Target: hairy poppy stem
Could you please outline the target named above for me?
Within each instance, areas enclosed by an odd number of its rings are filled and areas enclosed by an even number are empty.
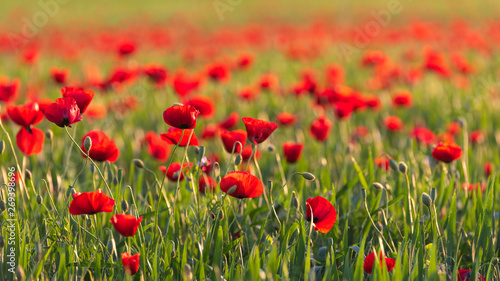
[[[86,158],[88,158],[97,170],[100,176],[108,190],[112,199],[114,199],[113,194],[110,187],[107,182],[101,170],[91,157],[86,153],[85,153],[68,131],[67,126],[64,126],[66,132],[68,136],[74,144]]]

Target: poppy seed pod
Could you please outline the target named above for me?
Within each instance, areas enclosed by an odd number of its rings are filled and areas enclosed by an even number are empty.
[[[87,152],[90,151],[90,150],[92,146],[92,141],[90,137],[88,135],[84,140],[84,147]]]
[[[407,165],[403,162],[400,162],[398,166],[400,172],[404,174],[407,174],[408,169]]]
[[[389,163],[391,168],[395,171],[399,171],[399,167],[396,161],[392,159],[389,159]]]
[[[129,205],[127,201],[126,200],[122,200],[121,205],[121,207],[122,211],[126,213],[128,211],[129,207]]]
[[[144,164],[142,160],[138,159],[133,159],[133,162],[136,167],[140,169],[143,169],[144,168]]]
[[[235,165],[238,166],[241,164],[242,160],[242,156],[239,154],[237,155],[236,156],[234,162]]]
[[[30,170],[26,169],[25,172],[25,179],[28,180],[32,180],[32,174]]]
[[[422,199],[422,203],[429,208],[430,208],[431,204],[432,204],[432,200],[430,196],[427,193],[423,193],[421,199]]]
[[[372,185],[375,189],[380,190],[382,190],[384,188],[382,184],[377,182],[374,182]]]
[[[4,153],[5,149],[5,145],[3,140],[0,140],[0,155],[2,155]]]
[[[309,181],[311,181],[315,180],[315,176],[311,173],[307,172],[305,172],[301,174],[303,178]]]
[[[49,129],[47,130],[46,130],[45,134],[47,138],[48,139],[50,140],[48,141],[52,141],[53,139],[53,131]]]

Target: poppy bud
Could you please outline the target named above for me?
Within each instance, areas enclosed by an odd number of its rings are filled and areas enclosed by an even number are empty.
[[[122,200],[121,205],[121,207],[122,211],[126,213],[128,211],[129,205],[127,201],[126,200]]]
[[[399,171],[399,167],[396,161],[392,159],[389,159],[389,163],[391,168],[395,171]]]
[[[92,225],[92,221],[90,218],[86,220],[87,227],[90,228]]]
[[[85,136],[84,143],[84,147],[87,152],[90,151],[90,150],[92,146],[92,141],[90,137],[88,135],[86,138]]]
[[[221,181],[221,179],[220,175],[218,176],[216,176],[216,182],[218,185]]]
[[[384,188],[382,184],[377,182],[374,182],[372,185],[375,189],[380,190],[382,190]]]
[[[398,168],[399,166],[399,171],[404,174],[407,174],[408,167],[407,166],[404,162],[400,162]]]
[[[118,185],[118,178],[116,177],[114,177],[112,182],[114,186],[115,185]]]
[[[498,258],[496,257],[494,258],[493,258],[491,262],[492,264],[492,265],[496,266],[498,263]]]
[[[270,152],[274,152],[276,149],[274,145],[270,144],[269,144],[267,148],[268,151]]]
[[[24,281],[25,279],[25,274],[23,268],[19,265],[18,265],[15,272],[17,280]]]
[[[234,162],[235,165],[238,166],[241,164],[242,160],[242,156],[239,154],[237,155],[236,156]]]
[[[37,204],[41,204],[42,203],[42,199],[41,195],[37,195],[36,202],[37,200]]]
[[[5,145],[3,140],[0,140],[0,155],[2,155],[4,153],[5,149]]]
[[[193,279],[193,275],[191,267],[189,264],[185,264],[184,267],[183,274],[185,279],[187,280],[191,280]]]
[[[201,145],[200,145],[198,149],[198,155],[199,159],[202,159],[204,157],[205,153],[205,146]]]
[[[311,181],[315,180],[315,176],[311,173],[307,172],[305,172],[301,174],[304,179]]]
[[[28,180],[32,180],[32,174],[30,170],[26,169],[25,172],[25,179]]]
[[[437,194],[436,193],[436,188],[432,188],[431,191],[430,197],[432,200],[432,202],[435,202]]]
[[[366,194],[367,196],[366,191],[363,187],[361,190],[363,200],[366,200]]]
[[[138,159],[133,159],[133,162],[136,167],[140,169],[144,168],[144,164],[142,160]]]
[[[67,191],[67,196],[69,197],[76,193],[76,191],[73,187],[72,189],[72,185],[71,187],[70,185]]]
[[[346,147],[345,151],[347,156],[348,155],[351,153],[352,149],[353,149],[351,144],[348,144]]]
[[[119,168],[121,169],[118,169],[117,174],[117,178],[118,182],[121,182],[123,178],[123,169]]]
[[[5,241],[3,236],[0,236],[0,248],[3,248],[5,245]]]
[[[333,238],[329,237],[328,240],[328,246],[331,247],[334,245]]]
[[[109,180],[111,180],[114,176],[112,169],[111,168],[107,170],[108,181]]]
[[[45,134],[47,138],[48,139],[50,140],[48,141],[52,141],[53,139],[53,135],[54,135],[52,130],[48,129],[49,130],[46,130]]]
[[[429,208],[430,208],[431,204],[432,204],[432,200],[430,196],[426,193],[423,193],[422,196],[422,203]]]
[[[294,192],[293,190],[292,195],[290,202],[290,207],[292,208],[296,208],[300,205],[299,204],[295,191]]]
[[[90,170],[92,174],[95,172],[95,168],[94,164],[91,163],[90,166]]]
[[[232,186],[231,189],[230,187],[226,193],[229,195],[230,195],[236,191],[237,187],[237,185]]]

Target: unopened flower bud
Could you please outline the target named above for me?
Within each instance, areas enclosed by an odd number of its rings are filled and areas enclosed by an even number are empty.
[[[121,205],[121,207],[122,211],[126,213],[128,211],[129,207],[129,205],[127,201],[126,200],[122,200]]]
[[[200,160],[204,157],[205,153],[205,146],[201,145],[200,145],[198,149],[198,156]]]
[[[241,164],[242,160],[242,156],[239,154],[237,154],[234,160],[234,164],[237,166],[239,166]]]
[[[384,189],[383,185],[382,184],[378,182],[374,182],[372,185],[375,189],[380,190]]]
[[[399,166],[399,171],[404,174],[407,174],[408,169],[407,165],[403,162],[400,162],[398,168]]]
[[[366,200],[366,195],[367,197],[366,191],[363,187],[361,190],[363,200]]]
[[[433,188],[432,187],[430,196],[433,203],[434,202],[435,202],[437,194],[436,189],[437,188]]]
[[[37,204],[41,204],[42,203],[42,199],[41,195],[37,195],[36,202],[37,200]]]
[[[295,191],[293,191],[292,194],[290,202],[290,207],[292,208],[296,208],[300,205],[299,204]]]
[[[331,247],[334,245],[334,242],[332,237],[329,237],[327,241],[328,241],[328,246]]]
[[[5,149],[5,144],[3,140],[0,140],[0,155],[2,155],[4,153]]]
[[[270,144],[269,144],[267,148],[268,151],[270,152],[274,152],[276,149],[274,145]]]
[[[87,136],[84,141],[84,147],[87,152],[89,152],[92,146],[92,141],[90,137],[88,136]]]
[[[304,179],[311,181],[315,180],[315,178],[314,174],[307,172],[305,172],[301,174]]]
[[[498,258],[496,257],[494,258],[493,258],[491,262],[492,264],[492,265],[496,266],[498,263]]]
[[[53,139],[53,135],[54,135],[52,130],[48,129],[45,133],[45,135],[49,141],[52,141]]]
[[[144,168],[144,164],[142,160],[138,159],[133,159],[133,162],[136,167],[140,169]]]
[[[32,180],[32,174],[30,170],[26,169],[25,172],[25,179],[28,180]]]
[[[217,177],[216,175],[216,182],[218,185],[221,181],[221,178],[219,174]]]
[[[399,171],[399,167],[396,161],[392,159],[389,159],[389,162],[391,169],[395,171]]]
[[[432,204],[432,200],[430,196],[427,193],[423,193],[421,199],[422,199],[422,203],[429,208],[430,208],[431,204]]]
[[[118,169],[117,174],[117,178],[118,182],[121,182],[123,178],[123,169],[119,168],[121,169]]]

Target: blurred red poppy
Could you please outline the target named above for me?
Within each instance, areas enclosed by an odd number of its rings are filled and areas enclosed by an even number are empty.
[[[82,120],[83,119],[80,113],[80,110],[74,98],[70,97],[65,98],[58,98],[55,103],[48,105],[45,110],[45,116],[49,121],[54,123],[60,127],[69,126]]]
[[[200,194],[204,194],[208,191],[213,192],[215,192],[216,186],[216,181],[210,177],[208,176],[201,176],[198,182],[198,189],[200,193]]]
[[[412,107],[413,103],[413,99],[412,95],[409,91],[403,90],[404,91],[400,91],[393,94],[392,101],[394,107],[401,107],[408,108]]]
[[[178,70],[180,71],[177,71],[173,78],[173,82],[172,82],[174,89],[179,96],[183,97],[198,89],[200,86],[201,82],[199,77],[190,75],[183,70]]]
[[[135,42],[134,42],[130,40],[128,40],[121,42],[118,46],[117,51],[119,55],[123,57],[126,56],[127,56],[135,52],[136,48]]]
[[[374,160],[374,164],[379,168],[385,171],[388,171],[390,166],[389,160],[387,156],[383,155],[384,156],[376,157]]]
[[[234,153],[240,153],[243,146],[245,146],[247,138],[247,132],[243,130],[225,131],[225,130],[220,132],[220,135],[225,149],[228,153],[232,153],[234,148]],[[241,144],[237,144],[238,141]]]
[[[95,94],[92,90],[85,90],[75,87],[65,87],[61,89],[62,97],[67,98],[71,97],[71,98],[75,99],[81,114],[83,114],[92,100]]]
[[[480,189],[483,194],[486,190],[486,186],[483,182],[482,184],[478,183],[464,183],[462,184],[462,188],[464,191],[468,191],[471,192],[480,188]]]
[[[197,95],[193,96],[184,103],[185,105],[189,105],[194,107],[199,111],[201,116],[205,119],[209,119],[213,117],[215,114],[215,105],[213,101],[209,97],[200,95]]]
[[[277,124],[273,122],[266,121],[249,117],[243,117],[242,120],[245,125],[247,133],[248,140],[258,144],[264,142],[277,128]]]
[[[324,141],[328,138],[332,124],[331,122],[326,116],[322,115],[312,122],[310,129],[311,134],[319,141]]]
[[[68,69],[59,68],[55,67],[52,67],[50,70],[50,74],[55,83],[62,85],[65,85],[69,76],[69,72],[70,73]]]
[[[103,119],[107,114],[107,110],[105,106],[101,104],[100,104],[93,103],[88,106],[86,112],[85,110],[85,115],[87,118],[94,119]]]
[[[297,116],[296,116],[293,114],[286,112],[281,112],[283,113],[279,113],[276,118],[278,123],[284,126],[291,126],[295,124],[297,120]]]
[[[140,216],[137,220],[135,216],[131,215],[124,214],[118,213],[120,214],[115,214],[110,220],[111,223],[119,234],[124,237],[130,237],[135,235],[138,228],[142,220],[143,216]]]
[[[147,150],[149,154],[159,161],[166,161],[168,158],[170,154],[171,149],[169,145],[161,138],[161,136],[154,132],[151,131],[146,133],[145,140],[147,143]]]
[[[244,161],[249,161],[252,155],[253,151],[252,145],[249,144],[244,146],[242,151],[241,152],[242,157]],[[260,150],[256,147],[255,158],[256,159],[258,160],[260,158],[261,154]]]
[[[247,87],[242,87],[238,92],[238,96],[242,99],[247,101],[251,101],[256,100],[259,96],[260,92],[255,88],[252,86],[245,86]]]
[[[236,112],[232,112],[227,118],[220,121],[219,124],[220,127],[227,130],[231,130],[233,128],[238,124],[239,120],[239,114]]]
[[[298,143],[288,142],[284,142],[283,145],[284,156],[287,163],[296,163],[301,156],[304,146],[304,144]]]
[[[461,130],[461,126],[459,122],[451,122],[447,124],[447,132],[451,133],[449,134],[457,135]]]
[[[385,126],[387,129],[388,130],[392,132],[397,132],[403,130],[404,127],[403,122],[399,117],[395,116],[386,116],[383,121]]]
[[[472,271],[473,270],[467,269],[459,269],[457,275],[457,280],[460,281],[466,281],[473,280],[475,279],[471,277]],[[478,279],[482,281],[486,281],[485,277],[478,273]]]
[[[20,86],[20,81],[18,78],[14,79],[11,81],[6,77],[1,75],[0,80],[0,101],[2,101],[6,103],[11,102],[15,99],[19,90]]]
[[[197,118],[200,113],[194,106],[190,105],[175,105],[168,108],[163,112],[163,116],[165,123],[173,127],[180,129],[193,129],[196,125]]]
[[[126,252],[121,254],[122,262],[123,267],[127,275],[133,275],[139,270],[140,262],[140,253],[137,254],[133,256]]]
[[[45,135],[40,129],[32,127],[22,127],[16,136],[16,143],[19,149],[27,156],[39,154],[43,148]]]
[[[339,119],[348,119],[351,115],[355,109],[355,105],[349,102],[335,102],[333,105],[335,113],[335,116]]]
[[[32,125],[35,125],[39,123],[43,120],[44,116],[43,112],[40,109],[38,103],[34,102],[22,105],[14,106],[7,106],[7,112],[11,120],[17,124],[24,127],[28,127]]]
[[[235,171],[229,173],[223,177],[220,183],[221,192],[222,191],[233,197],[240,198],[253,198],[262,195],[263,191],[263,185],[261,181],[256,177],[247,172]]]
[[[458,159],[462,156],[462,150],[457,144],[453,143],[447,143],[441,142],[433,149],[432,154],[432,156],[437,160],[442,162],[449,163]]]
[[[91,138],[92,144],[91,148],[88,154],[90,158],[96,161],[101,161],[99,162],[106,161],[115,162],[118,158],[119,154],[119,150],[114,141],[109,138],[103,131],[97,130],[93,130],[83,136],[81,144],[81,148],[86,154],[87,152],[84,145],[85,139],[87,136]]]
[[[189,146],[198,146],[199,144],[198,140],[194,131],[189,129],[185,129],[183,135],[183,130],[172,127],[168,129],[167,133],[165,133],[161,134],[162,139],[167,142],[167,143],[173,145],[177,145],[179,142],[179,146],[182,147],[188,146],[188,139],[189,141]],[[189,139],[189,138],[192,132],[192,136],[190,140]],[[182,139],[181,141],[181,137],[182,135]]]
[[[307,209],[306,216],[306,220],[309,221],[313,220],[314,229],[322,233],[328,233],[333,227],[335,223],[337,218],[337,214],[335,209],[333,205],[326,199],[320,196],[315,197],[307,199],[306,203]]]
[[[73,194],[73,199],[69,206],[69,210],[70,214],[75,215],[83,215],[87,214],[92,215],[101,212],[112,212],[116,201],[103,194],[99,188],[97,191],[91,192],[77,193]]]
[[[478,130],[471,132],[469,135],[470,140],[472,144],[473,145],[482,144],[480,143],[484,142],[484,135],[482,131],[481,130]]]
[[[279,86],[279,81],[277,77],[275,75],[271,74],[265,74],[260,77],[258,84],[262,90],[267,90],[272,91],[277,90],[277,89]]]
[[[493,168],[493,164],[490,162],[486,162],[484,165],[484,173],[486,177],[489,177],[491,175]]]
[[[230,69],[228,65],[226,63],[222,62],[215,62],[206,66],[206,70],[207,76],[211,78],[213,80],[219,82],[226,82],[230,79],[231,75]]]
[[[375,264],[376,252],[371,252],[364,260],[363,268],[366,273],[370,274],[372,273],[374,264]],[[387,271],[389,272],[393,270],[395,266],[396,261],[394,259],[390,258],[386,258],[384,254],[380,251],[379,258],[379,262],[382,268],[384,267],[384,263],[387,267]]]
[[[192,163],[189,164],[185,163],[183,165],[182,172],[180,168],[181,167],[179,162],[172,162],[168,168],[168,169],[164,166],[160,166],[159,169],[164,175],[165,173],[167,177],[170,181],[175,182],[184,180],[185,176],[186,168],[191,167]]]
[[[143,71],[145,75],[147,75],[152,82],[157,85],[162,85],[166,83],[168,73],[166,69],[160,65],[156,64],[149,64],[145,66],[144,65]]]
[[[437,138],[435,134],[430,130],[424,127],[415,127],[410,133],[410,137],[415,138],[417,142],[425,145],[429,145],[434,144],[437,140]]]

